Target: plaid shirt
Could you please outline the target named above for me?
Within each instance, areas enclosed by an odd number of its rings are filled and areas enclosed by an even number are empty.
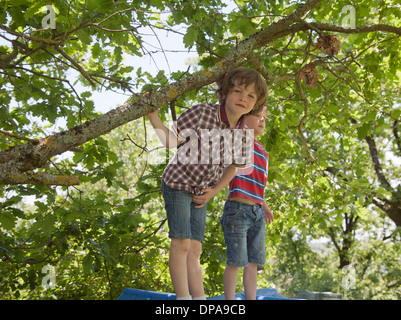
[[[164,171],[162,177],[166,184],[171,188],[188,191],[194,194],[201,194],[201,189],[211,188],[215,186],[222,176],[225,168],[231,165],[239,167],[243,167],[251,165],[252,161],[253,135],[253,131],[245,127],[243,116],[237,123],[236,130],[230,129],[230,127],[224,104],[220,105],[200,104],[192,107],[183,113],[173,125],[173,129],[181,143],[176,153]]]

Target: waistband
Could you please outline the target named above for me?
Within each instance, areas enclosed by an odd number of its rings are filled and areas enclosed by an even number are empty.
[[[255,210],[256,209],[262,208],[262,205],[260,204],[255,204],[253,205],[249,204],[234,200],[229,199],[226,201],[237,205],[239,209],[240,206],[248,207],[246,208],[251,208]]]

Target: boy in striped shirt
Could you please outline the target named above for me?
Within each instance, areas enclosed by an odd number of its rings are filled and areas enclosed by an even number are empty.
[[[254,140],[253,163],[251,168],[243,169],[238,169],[237,173],[233,179],[229,182],[229,192],[228,199],[225,204],[223,214],[220,220],[223,229],[225,241],[227,248],[227,264],[225,270],[223,279],[225,296],[226,300],[234,300],[238,272],[240,267],[244,267],[243,280],[245,292],[245,299],[250,300],[256,299],[257,276],[257,266],[265,264],[265,223],[269,223],[273,222],[273,216],[264,198],[264,191],[267,182],[268,168],[268,162],[269,158],[264,147],[256,139],[263,133],[265,128],[265,119],[267,112],[266,105],[261,112],[256,115],[247,115],[244,120],[247,127],[254,130]]]

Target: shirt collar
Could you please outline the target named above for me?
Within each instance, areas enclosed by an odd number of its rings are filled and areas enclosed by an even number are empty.
[[[223,103],[221,103],[218,109],[218,118],[220,122],[224,122],[229,128],[230,124],[227,115],[224,101]],[[242,115],[239,120],[236,126],[236,128],[240,129],[244,129],[245,127],[244,115]]]

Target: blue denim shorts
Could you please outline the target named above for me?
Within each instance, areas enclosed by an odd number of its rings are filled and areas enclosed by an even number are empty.
[[[192,202],[192,195],[190,192],[171,188],[162,180],[161,189],[165,203],[165,207],[167,214],[167,218],[169,230],[169,237],[175,239],[191,239],[203,242],[205,229],[207,206],[207,204],[201,208],[195,208],[196,204]]]
[[[266,257],[265,246],[265,229],[264,212],[260,204],[251,205],[231,200],[227,200],[225,204],[223,214],[220,220],[224,234],[225,244],[227,248],[226,254],[227,258],[227,265],[234,267],[246,267],[250,263],[264,266]]]

